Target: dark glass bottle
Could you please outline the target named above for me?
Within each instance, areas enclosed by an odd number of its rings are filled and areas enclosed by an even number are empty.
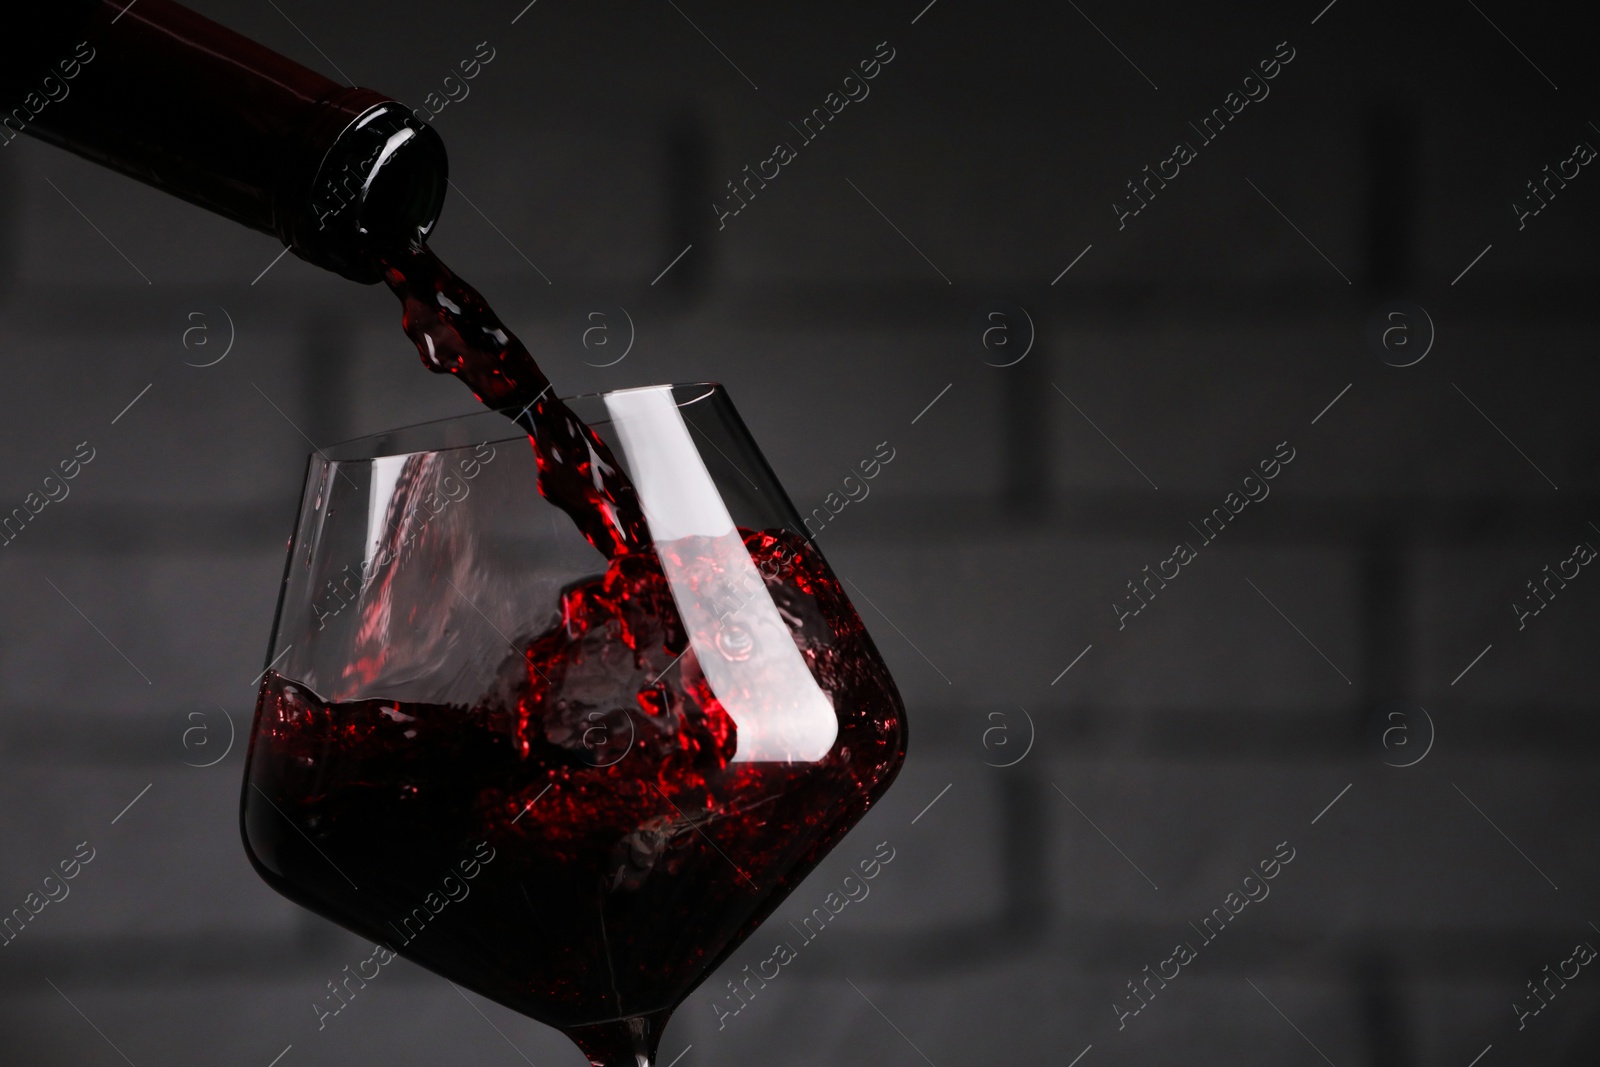
[[[382,279],[377,252],[422,242],[437,220],[446,187],[447,157],[441,138],[406,106],[370,89],[343,86],[169,0],[52,0],[43,11],[8,27],[14,58],[0,87],[0,146],[23,131],[275,237],[307,261],[368,284]]]

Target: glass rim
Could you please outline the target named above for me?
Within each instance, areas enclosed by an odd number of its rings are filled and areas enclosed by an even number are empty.
[[[438,451],[518,440],[528,436],[510,420],[527,406],[485,408],[367,434],[313,449],[307,460],[320,459],[327,462],[362,462],[384,457]],[[559,397],[590,427],[605,425],[612,421],[603,403],[604,397],[641,390],[666,388],[673,391],[677,407],[681,409],[717,396],[727,397],[727,389],[720,382],[701,381],[635,386]],[[482,422],[483,433],[466,433],[468,425]],[[694,394],[683,398],[684,391]]]

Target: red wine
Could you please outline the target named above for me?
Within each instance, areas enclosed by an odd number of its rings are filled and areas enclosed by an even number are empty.
[[[833,704],[839,731],[827,755],[813,762],[740,762],[738,725],[707,684],[698,649],[737,658],[740,643],[690,641],[659,558],[650,549],[621,554],[599,575],[563,589],[555,625],[521,639],[482,698],[469,707],[372,699],[333,704],[288,679],[270,673],[261,690],[245,791],[260,790],[274,805],[246,805],[246,835],[259,870],[283,894],[493,999],[571,1033],[592,1052],[602,1041],[582,1028],[611,1020],[666,1015],[763,919],[886,789],[903,759],[905,739],[897,691],[837,581],[811,544],[787,532],[740,532],[801,657]],[[669,546],[676,566],[717,567],[715,539],[686,538]]]
[[[506,411],[529,432],[539,470],[539,489],[547,499],[568,513],[589,542],[609,558],[650,547],[650,535],[636,494],[605,443],[552,394],[551,383],[519,340],[505,328],[475,289],[454,275],[426,245],[384,256],[385,280],[403,304],[403,326],[430,371],[458,376],[486,406]]]
[[[904,714],[893,682],[838,582],[812,544],[790,531],[652,532],[639,495],[605,443],[559,399],[529,353],[472,289],[418,240],[406,250],[381,253],[386,281],[403,303],[403,324],[429,370],[458,376],[485,405],[506,413],[528,432],[543,497],[566,513],[606,561],[603,572],[562,589],[555,623],[512,640],[513,651],[470,705],[425,704],[381,698],[334,700],[270,671],[261,688],[246,775],[245,838],[257,870],[284,895],[502,1004],[563,1029],[597,1063],[647,1062],[670,1011],[761,922],[887,789],[905,756]],[[428,483],[429,454],[407,457],[389,502],[384,567],[362,596],[360,631],[340,685],[364,696],[386,667],[393,612],[429,606],[394,603],[393,581],[409,497]],[[711,591],[741,590],[731,607]]]

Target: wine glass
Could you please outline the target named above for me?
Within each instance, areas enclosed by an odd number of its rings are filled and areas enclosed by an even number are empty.
[[[640,496],[655,549],[606,560],[537,489],[538,469],[527,437],[501,414],[490,411],[368,437],[312,455],[288,558],[246,766],[240,822],[246,849],[260,876],[289,899],[471,990],[566,1032],[598,1067],[649,1067],[670,1012],[736,948],[885,792],[903,762],[907,732],[901,699],[872,641],[721,386],[701,384],[624,390],[566,401],[609,447]]]

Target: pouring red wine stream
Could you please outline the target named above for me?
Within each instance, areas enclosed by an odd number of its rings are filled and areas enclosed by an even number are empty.
[[[478,292],[454,274],[425,244],[381,256],[385,281],[403,304],[403,326],[429,370],[458,376],[487,407],[504,411],[528,431],[537,459],[540,492],[570,516],[588,541],[609,559],[650,547],[649,532],[636,493],[605,443],[552,394],[552,384],[517,337],[504,327]]]

